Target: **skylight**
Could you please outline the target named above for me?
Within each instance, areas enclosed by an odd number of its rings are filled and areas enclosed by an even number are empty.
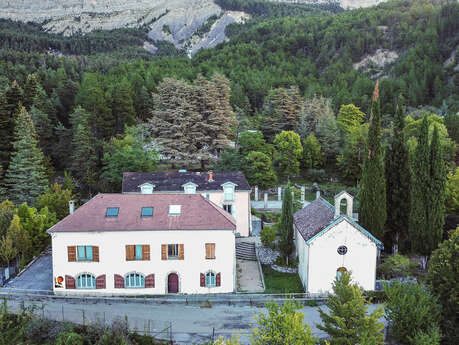
[[[119,207],[107,207],[106,213],[106,217],[117,217],[119,212]]]
[[[153,207],[142,207],[141,216],[142,217],[152,217],[153,215]]]
[[[181,205],[169,205],[169,215],[175,216],[179,216],[181,213]]]

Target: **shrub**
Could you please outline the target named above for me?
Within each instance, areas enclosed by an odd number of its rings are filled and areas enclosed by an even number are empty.
[[[411,345],[415,344],[415,338],[420,341],[427,337],[419,333],[434,328],[438,328],[440,317],[440,309],[437,303],[437,299],[425,286],[418,284],[403,284],[399,282],[393,282],[390,286],[386,285],[384,290],[387,296],[387,302],[385,308],[386,319],[389,327],[389,334],[391,338],[401,345]],[[427,344],[421,342],[418,344]]]
[[[384,279],[390,279],[399,277],[404,276],[411,276],[415,275],[417,268],[417,264],[411,261],[408,257],[399,254],[395,254],[384,259],[383,263],[378,267],[378,274]]]
[[[260,233],[261,243],[262,241],[263,246],[268,247],[272,249],[275,249],[275,242],[277,231],[278,226],[279,225],[275,224],[271,226],[265,226]]]
[[[57,338],[55,344],[56,345],[84,345],[84,337],[77,333],[70,331],[66,331],[68,332],[61,332]]]

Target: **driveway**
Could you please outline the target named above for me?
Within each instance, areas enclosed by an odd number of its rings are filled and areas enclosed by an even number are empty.
[[[52,265],[52,256],[49,250],[44,251],[46,252],[41,253],[35,261],[20,275],[14,278],[7,283],[4,287],[7,288],[19,289],[23,290],[46,291],[52,291],[53,286]]]
[[[159,304],[121,303],[65,303],[61,301],[51,300],[42,303],[33,301],[33,304],[38,306],[35,313],[51,319],[62,321],[63,320],[78,323],[92,323],[96,322],[109,324],[116,319],[127,319],[131,330],[136,330],[140,333],[149,333],[161,339],[170,339],[171,335],[176,344],[187,344],[200,343],[211,340],[212,333],[215,332],[215,336],[231,337],[231,335],[241,335],[241,344],[248,344],[251,325],[255,323],[254,316],[261,312],[266,313],[266,309],[247,306],[212,305],[206,308],[197,306],[188,306],[181,304],[171,304],[163,305]],[[300,310],[304,313],[304,321],[311,327],[312,333],[316,336],[323,338],[327,335],[317,328],[316,324],[321,322],[318,307],[304,307]],[[21,299],[7,300],[9,310],[17,311],[20,306]],[[25,306],[33,305],[29,299],[25,299]],[[376,305],[370,305],[370,311],[374,309]],[[168,330],[171,325],[171,332]]]

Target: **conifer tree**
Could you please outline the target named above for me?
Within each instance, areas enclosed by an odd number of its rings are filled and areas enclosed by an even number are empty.
[[[23,102],[23,106],[29,111],[34,102],[34,99],[37,94],[39,86],[39,84],[34,74],[33,74],[28,75],[24,88]]]
[[[23,102],[23,91],[15,79],[7,90],[6,93],[6,98],[7,104],[10,114],[13,114],[14,116],[18,113],[20,106]]]
[[[72,152],[70,169],[73,175],[81,181],[89,190],[89,194],[91,194],[91,189],[95,188],[97,184],[97,166],[96,141],[89,125],[89,119],[90,115],[86,110],[81,107],[77,107],[71,115],[71,120],[74,128],[74,132],[72,140]]]
[[[38,141],[32,119],[24,107],[21,106],[16,120],[13,145],[14,151],[11,156],[11,160],[5,176],[5,183],[8,188],[9,199],[17,203],[26,202],[30,204],[34,202],[36,198],[47,190],[48,186],[44,164],[44,156],[38,145]]]
[[[290,182],[285,189],[283,194],[281,216],[279,223],[280,241],[280,250],[288,266],[288,261],[293,251],[294,247],[293,236],[294,238],[293,217],[293,206],[292,191]]]
[[[429,254],[437,248],[442,239],[445,214],[445,197],[446,175],[445,166],[441,148],[441,145],[437,126],[434,126],[430,148],[430,181],[428,195],[427,224],[428,228],[426,240],[429,247]]]
[[[404,114],[402,101],[400,97],[395,116],[394,129],[391,145],[387,150],[385,157],[386,185],[386,207],[387,211],[386,230],[388,244],[392,246],[395,255],[399,249],[399,244],[407,240],[408,236],[410,205],[410,195],[409,191],[410,181],[409,155],[405,140],[404,131]]]
[[[135,111],[131,94],[130,89],[130,83],[125,79],[115,86],[112,92],[112,109],[113,115],[116,120],[116,134],[122,133],[126,125],[129,126],[133,126],[135,123]]]
[[[411,167],[411,173],[410,196],[411,204],[409,222],[409,232],[412,249],[415,253],[425,256],[430,255],[430,249],[425,237],[429,230],[428,223],[428,211],[429,199],[428,195],[430,183],[430,156],[428,138],[428,123],[426,115],[422,121],[417,144]]]
[[[356,285],[351,283],[351,275],[348,273],[343,273],[340,278],[336,279],[333,284],[333,294],[329,294],[327,302],[325,304],[328,308],[328,313],[319,308],[320,316],[323,324],[316,327],[330,335],[331,344],[342,345],[355,345],[357,344],[380,345],[384,344],[384,324],[378,321],[385,314],[381,308],[375,309],[372,313],[368,314],[368,306],[360,288]]]
[[[383,155],[381,141],[381,119],[379,99],[379,86],[377,81],[374,92],[371,117],[371,121],[368,134],[367,151],[365,155],[361,182],[359,188],[360,207],[359,214],[359,220],[360,224],[378,238],[383,238],[384,227],[386,220],[386,183],[384,174]]]
[[[14,118],[9,109],[6,101],[6,97],[1,93],[0,94],[0,153],[0,178],[3,176],[9,164],[10,156],[12,149],[12,144],[14,132]]]

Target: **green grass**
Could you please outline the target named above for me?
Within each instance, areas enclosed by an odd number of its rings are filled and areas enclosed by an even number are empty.
[[[268,266],[262,264],[262,268],[266,287],[265,293],[269,294],[278,293],[303,293],[304,291],[303,287],[298,274],[293,274],[281,273],[274,270]]]

